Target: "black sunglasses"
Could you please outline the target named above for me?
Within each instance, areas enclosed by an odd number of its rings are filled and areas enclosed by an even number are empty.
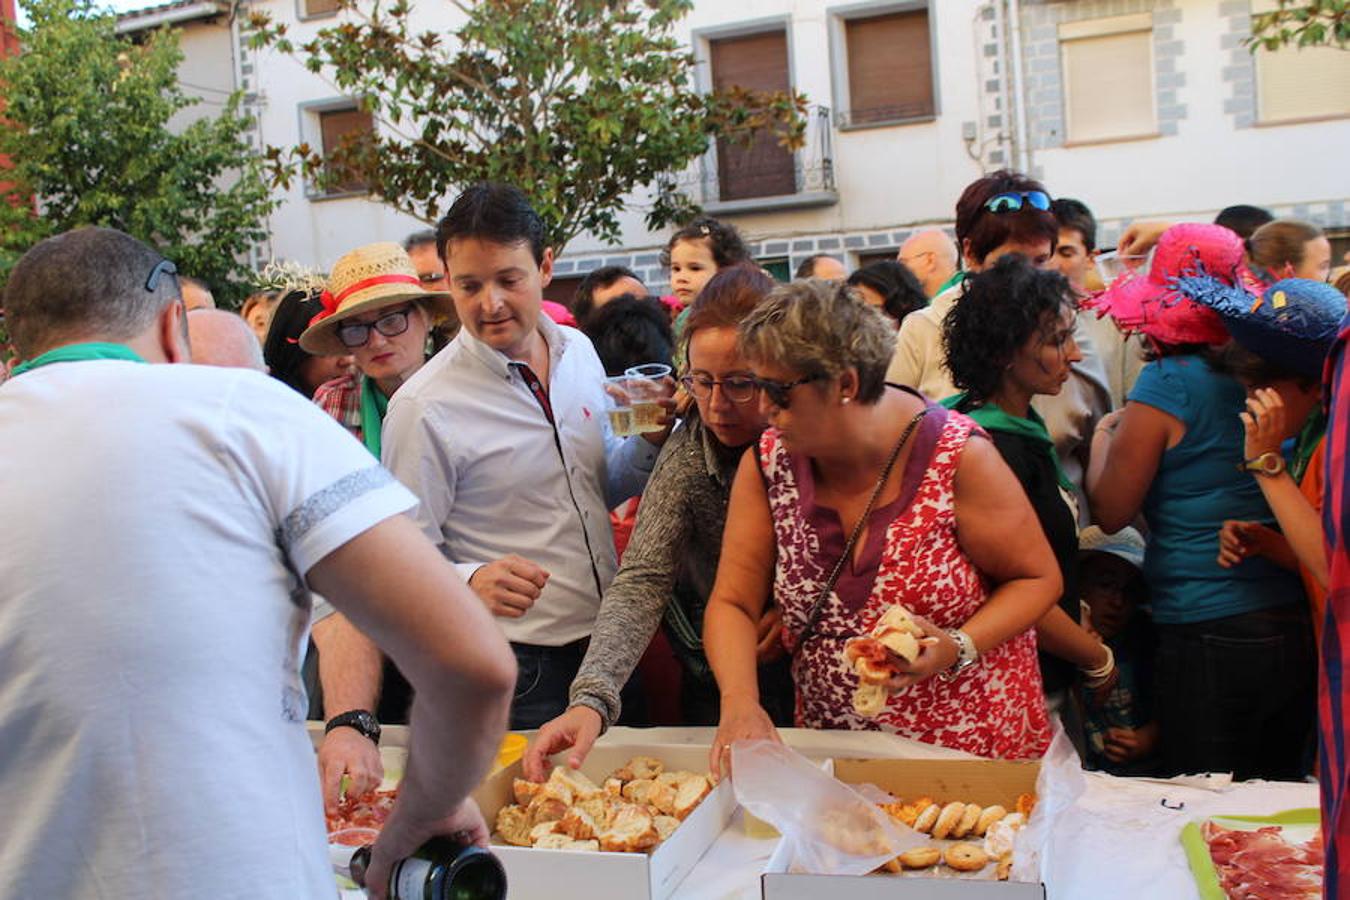
[[[818,373],[789,382],[782,382],[759,378],[754,379],[755,383],[765,394],[773,405],[783,410],[787,410],[790,405],[790,393],[794,388],[809,383],[826,379],[826,375]]]
[[[368,341],[372,329],[387,337],[393,337],[406,332],[409,327],[409,317],[414,307],[409,306],[401,309],[385,313],[371,323],[344,323],[338,326],[337,335],[340,342],[349,349],[354,349],[365,345]]]
[[[991,212],[998,214],[1020,211],[1026,204],[1040,211],[1050,210],[1051,204],[1051,199],[1045,191],[1034,190],[1023,192],[1002,192],[991,197],[985,204],[985,208]]]
[[[755,399],[759,386],[758,382],[751,376],[735,376],[720,380],[715,380],[705,375],[698,376],[685,376],[680,379],[681,384],[696,398],[700,400],[710,398],[715,387],[720,387],[725,398],[734,403],[745,403]]]

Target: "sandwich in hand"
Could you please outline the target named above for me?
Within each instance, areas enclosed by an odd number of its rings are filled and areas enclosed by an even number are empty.
[[[886,611],[866,637],[852,639],[845,644],[843,654],[846,662],[858,677],[859,684],[853,695],[854,709],[861,715],[870,718],[880,714],[888,698],[886,683],[902,673],[897,660],[913,663],[921,651],[920,640],[925,634],[905,608],[898,603]]]

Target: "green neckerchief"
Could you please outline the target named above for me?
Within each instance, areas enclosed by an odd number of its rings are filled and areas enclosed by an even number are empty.
[[[934,296],[940,295],[950,288],[963,282],[966,277],[966,272],[958,270],[938,288]]]
[[[11,377],[49,364],[100,359],[117,359],[143,363],[147,362],[138,354],[123,344],[93,342],[65,345],[46,352],[32,359],[18,365],[12,370]]]
[[[381,435],[382,423],[387,411],[389,399],[379,390],[373,379],[361,375],[360,379],[361,383],[361,418],[362,436],[364,444],[377,460],[381,460]]]
[[[963,392],[940,401],[944,407],[965,413],[987,430],[1004,432],[1024,437],[1041,446],[1052,461],[1060,487],[1075,494],[1076,487],[1063,471],[1051,438],[1043,420],[1034,409],[1029,409],[1027,419],[1013,416],[992,403],[986,402],[971,408],[962,408],[969,401],[968,392]]]
[[[1310,460],[1324,434],[1327,422],[1326,414],[1319,405],[1308,417],[1298,435],[1293,448],[1292,459],[1289,469],[1291,477],[1300,484]]]

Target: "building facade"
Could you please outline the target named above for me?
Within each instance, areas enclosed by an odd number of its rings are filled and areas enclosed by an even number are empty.
[[[791,153],[766,140],[748,147],[713,147],[700,162],[676,176],[697,203],[743,230],[759,260],[781,276],[813,253],[833,254],[851,266],[890,256],[914,229],[949,224],[959,191],[983,172],[1008,165],[1039,176],[1055,196],[1075,196],[1090,205],[1101,222],[1100,244],[1109,247],[1126,224],[1140,218],[1207,219],[1230,203],[1250,203],[1321,224],[1342,244],[1350,223],[1350,174],[1339,157],[1350,144],[1350,53],[1330,49],[1251,54],[1243,45],[1253,10],[1274,0],[745,0],[735,3],[699,2],[680,27],[698,61],[699,86],[789,87],[805,94],[812,106],[805,147]],[[271,51],[249,51],[237,16],[231,20],[231,74],[248,94],[257,118],[256,146],[328,145],[353,128],[383,127],[296,58]],[[427,225],[367,199],[358,186],[321,195],[299,182],[284,193],[264,255],[326,267],[349,248],[372,240],[398,240]],[[582,274],[600,265],[627,264],[654,286],[667,282],[658,257],[668,235],[644,228],[640,190],[622,217],[622,239],[615,247],[583,234],[560,254],[552,296],[566,300]],[[296,43],[343,15],[332,0],[253,0],[289,26]],[[418,25],[452,32],[462,15],[450,4],[416,4]]]

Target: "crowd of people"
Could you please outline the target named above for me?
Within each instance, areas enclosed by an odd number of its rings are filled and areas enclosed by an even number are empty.
[[[12,813],[0,832],[1,897],[133,894],[145,878],[195,891],[224,846],[249,855],[248,897],[331,893],[317,810],[381,783],[380,725],[412,722],[405,786],[370,867],[372,884],[432,833],[487,834],[468,796],[506,729],[534,730],[524,769],[542,780],[557,754],[576,767],[612,724],[713,725],[710,769],[727,774],[730,744],[790,727],[881,731],[994,759],[1040,757],[1057,716],[1088,766],[1131,776],[1227,771],[1239,778],[1298,780],[1321,772],[1330,830],[1344,813],[1338,592],[1347,584],[1341,523],[1347,394],[1327,389],[1347,308],[1327,238],[1315,226],[1235,205],[1212,223],[1136,223],[1104,258],[1090,208],[1014,171],[974,180],[954,204],[954,231],[918,231],[888,260],[850,271],[840,258],[813,256],[783,285],[759,267],[733,225],[703,216],[676,230],[663,252],[670,294],[656,297],[634,272],[615,265],[589,271],[569,306],[543,300],[555,266],[540,217],[517,187],[481,183],[462,192],[434,231],[352,249],[325,274],[273,266],[238,312],[215,309],[210,292],[142,242],[110,229],[83,228],[38,243],[16,265],[3,298],[15,359],[0,392],[0,497],[0,781]],[[848,645],[900,603],[922,633],[914,659],[888,654],[889,679],[864,702]],[[615,426],[616,384],[654,367],[655,418],[636,434]],[[325,722],[316,780],[302,720]],[[182,853],[146,849],[170,834],[194,835]],[[1317,756],[1318,661],[1322,664],[1322,754]],[[1340,865],[1330,841],[1328,885]]]

